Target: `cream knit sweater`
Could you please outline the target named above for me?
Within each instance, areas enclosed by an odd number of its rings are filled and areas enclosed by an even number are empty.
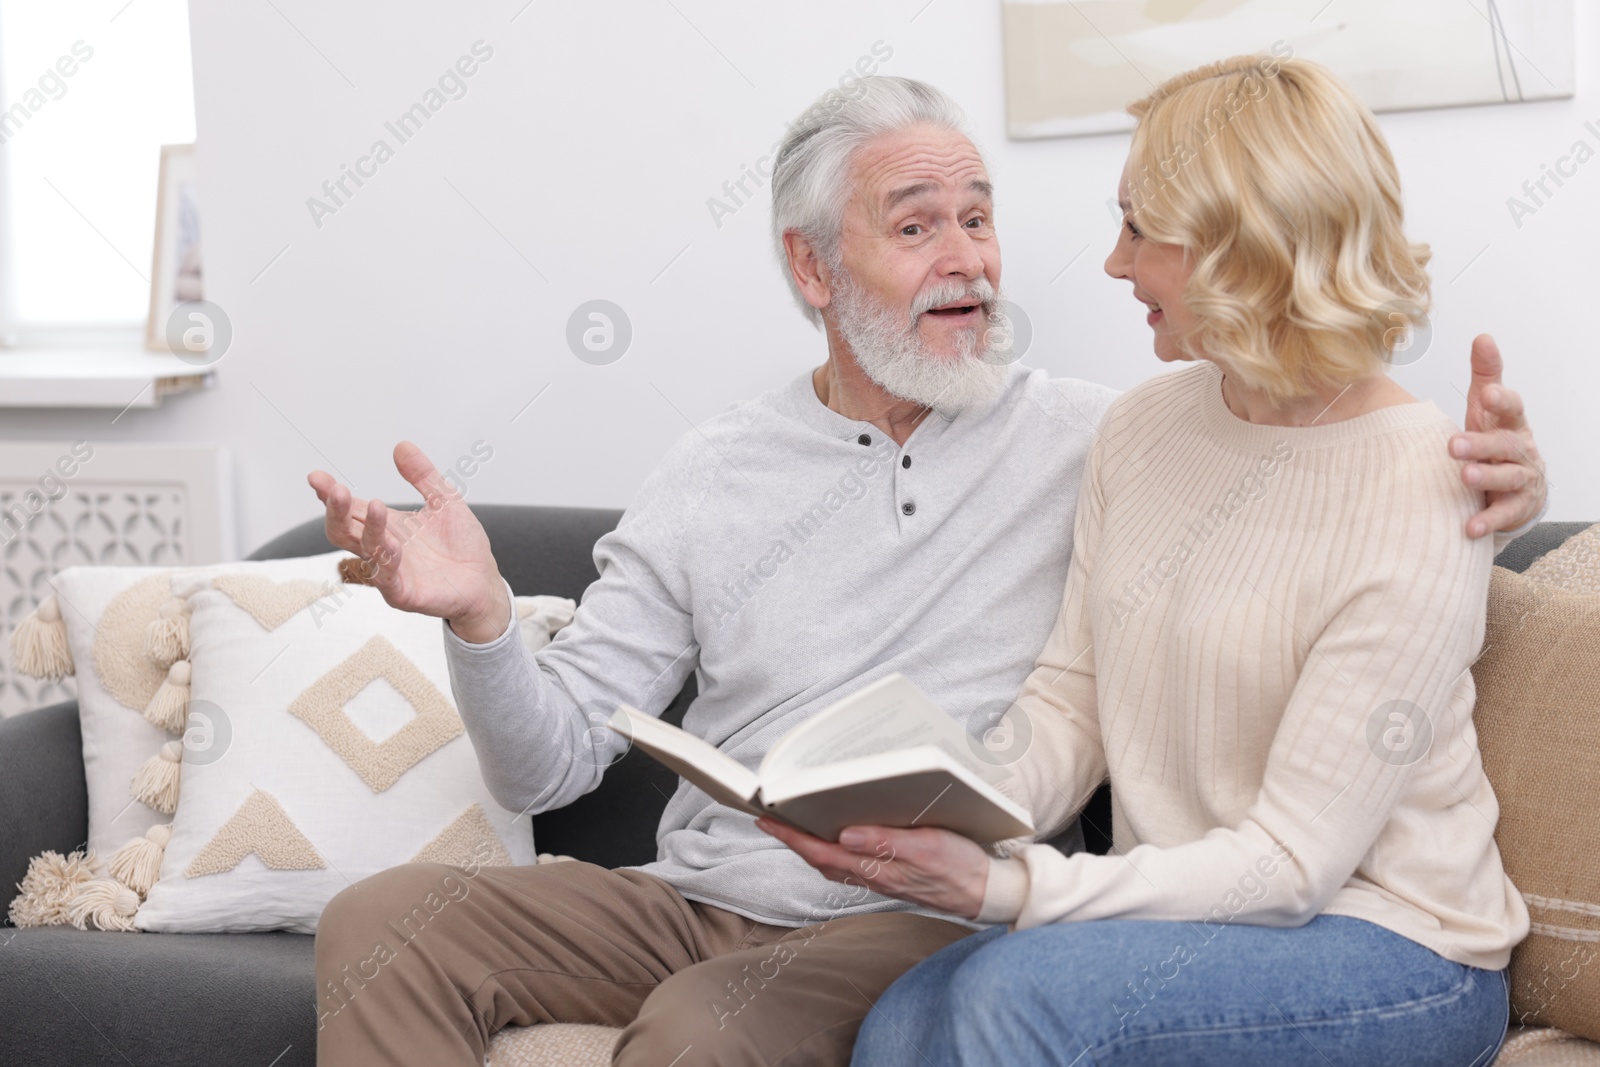
[[[1464,487],[1444,445],[1454,426],[1433,404],[1413,403],[1309,428],[1255,425],[1236,418],[1222,401],[1219,369],[1205,362],[1150,381],[1117,399],[1102,423],[1082,485],[1069,576],[1054,630],[1017,700],[1029,747],[1017,764],[1043,837],[1069,821],[1109,773],[1115,805],[1112,855],[1067,854],[1030,844],[992,865],[980,920],[1024,928],[1052,922],[1120,918],[1296,926],[1323,912],[1369,920],[1464,964],[1499,969],[1528,929],[1527,908],[1505,874],[1493,836],[1499,807],[1481,766],[1471,716],[1475,696],[1470,667],[1482,644],[1492,545],[1461,532],[1480,500]]]

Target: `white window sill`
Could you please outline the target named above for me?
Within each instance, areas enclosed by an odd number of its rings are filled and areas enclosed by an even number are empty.
[[[128,345],[88,344],[0,349],[0,408],[27,408],[50,407],[127,409],[157,407],[169,395],[214,387],[216,380],[215,366],[196,366],[169,354]]]

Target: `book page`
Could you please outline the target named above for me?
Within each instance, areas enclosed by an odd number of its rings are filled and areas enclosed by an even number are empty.
[[[818,766],[926,745],[935,747],[992,784],[1010,777],[1009,771],[977,759],[961,726],[906,677],[895,672],[829,707],[782,738],[761,762],[761,780],[771,784],[790,774]]]
[[[756,801],[759,785],[756,775],[739,763],[702,739],[624,704],[619,707],[607,726],[629,738],[635,745],[697,787],[719,803],[758,816],[765,814]]]

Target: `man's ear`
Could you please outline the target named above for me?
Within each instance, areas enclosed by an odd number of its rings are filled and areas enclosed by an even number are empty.
[[[782,236],[788,265],[795,282],[807,303],[820,311],[828,306],[831,301],[831,277],[829,271],[811,240],[797,230],[786,230]]]

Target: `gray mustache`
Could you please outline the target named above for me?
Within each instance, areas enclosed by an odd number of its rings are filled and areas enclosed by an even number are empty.
[[[923,314],[935,308],[959,301],[980,305],[987,311],[993,311],[996,295],[995,288],[984,278],[980,278],[967,285],[947,284],[919,293],[910,307],[910,317],[913,322]]]

